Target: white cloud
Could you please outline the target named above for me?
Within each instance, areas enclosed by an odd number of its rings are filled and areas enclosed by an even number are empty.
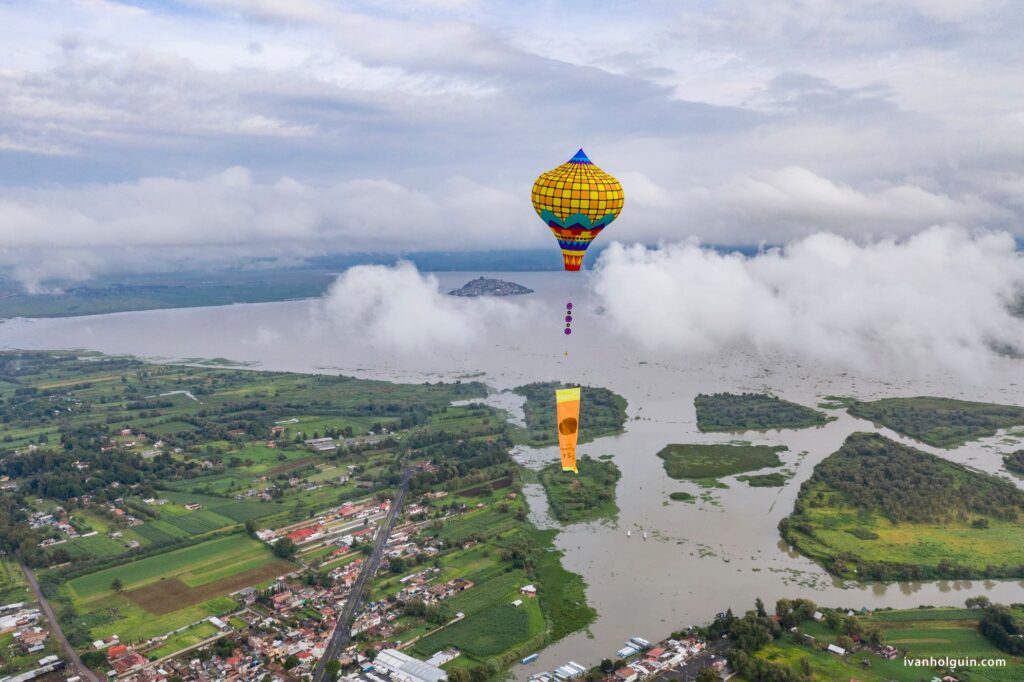
[[[614,245],[602,254],[593,285],[614,329],[642,347],[684,353],[704,353],[739,344],[764,352],[777,351],[848,366],[878,367],[897,366],[926,370],[944,366],[967,374],[983,370],[995,347],[1023,349],[1024,321],[1009,314],[1007,307],[1024,284],[1024,258],[1014,250],[1014,241],[1009,234],[934,227],[903,241],[885,240],[863,244],[832,234],[818,233],[756,256],[724,255],[691,243],[670,244],[658,249]]]
[[[433,275],[421,275],[411,263],[402,262],[393,267],[367,265],[352,267],[340,276],[325,295],[321,303],[326,318],[352,338],[383,350],[410,353],[472,346],[488,333],[494,334],[497,330],[514,328],[527,309],[522,306],[490,298],[467,298],[451,297],[439,290],[438,281]]]

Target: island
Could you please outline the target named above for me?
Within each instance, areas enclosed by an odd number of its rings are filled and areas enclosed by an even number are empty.
[[[468,282],[460,288],[448,292],[450,296],[467,297],[492,296],[509,296],[531,294],[533,290],[516,283],[498,279],[488,278],[482,276]]]
[[[973,440],[994,435],[1001,429],[1024,424],[1024,407],[967,401],[937,397],[910,397],[906,398],[890,398],[872,401],[847,400],[848,412],[852,415],[867,420],[934,447],[952,449]]]
[[[694,400],[698,429],[703,432],[737,432],[751,430],[786,429],[799,429],[823,425],[835,419],[819,411],[764,393],[717,393],[713,394],[698,394]]]
[[[211,365],[164,365],[91,353],[5,352],[0,355],[0,592],[7,601],[32,606],[15,552],[33,571],[69,642],[98,674],[164,670],[167,677],[194,678],[193,660],[222,666],[216,675],[287,675],[292,679],[310,676],[338,620],[357,634],[358,650],[391,651],[396,642],[416,643],[379,661],[429,658],[455,682],[500,678],[509,664],[587,626],[597,615],[587,603],[583,579],[563,567],[553,531],[531,525],[505,413],[474,401],[487,395],[480,382],[401,384],[336,376],[257,371]],[[51,655],[60,639],[55,633],[28,657],[16,659],[19,670]],[[328,680],[358,668],[355,657],[347,653],[327,664]],[[364,604],[348,615],[339,610],[364,587]],[[16,627],[21,636],[45,639],[30,621]],[[586,467],[611,474],[613,463],[593,460]]]
[[[1024,475],[1024,450],[1018,450],[1005,456],[1004,457],[1004,468],[1015,474]]]
[[[721,486],[719,478],[765,468],[781,466],[782,462],[777,453],[787,450],[786,446],[776,446],[724,443],[726,444],[670,444],[661,449],[656,455],[663,460],[664,471],[672,478],[690,480],[707,487]]]
[[[619,468],[611,461],[594,459],[584,455],[578,462],[579,474],[563,471],[559,462],[553,462],[540,471],[540,480],[545,489],[551,514],[561,523],[572,523],[602,519],[613,520],[617,517],[618,509],[616,502],[616,485],[621,476]]]
[[[782,535],[787,542],[837,576],[865,580],[914,580],[1024,577],[1024,526],[1019,517],[1024,508],[1024,493],[1007,480],[972,470],[873,433],[854,433],[848,437],[840,449],[817,464],[810,479],[802,484],[792,515],[779,522]]]
[[[514,441],[535,446],[552,445],[557,443],[555,390],[568,386],[558,382],[538,382],[514,388],[513,392],[525,397],[524,409],[526,428],[513,430],[512,435]],[[583,386],[580,413],[579,443],[585,443],[600,437],[621,433],[625,424],[627,402],[623,397],[606,388]]]

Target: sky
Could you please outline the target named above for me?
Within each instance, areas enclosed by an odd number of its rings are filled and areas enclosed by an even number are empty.
[[[292,0],[0,0],[0,264],[33,291],[55,278],[84,280],[104,272],[235,264],[266,257],[288,263],[326,253],[553,247],[554,241],[529,204],[529,188],[536,175],[565,161],[580,147],[625,187],[626,209],[601,240],[648,244],[796,244],[823,232],[858,247],[907,241],[933,227],[960,230],[971,243],[994,232],[1024,238],[1024,14],[1015,0],[870,0],[855,3],[821,0],[618,1]]]

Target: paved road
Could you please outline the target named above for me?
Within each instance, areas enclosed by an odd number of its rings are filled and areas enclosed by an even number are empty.
[[[99,682],[99,677],[86,667],[64,634],[57,619],[56,615],[51,606],[44,596],[31,569],[19,560],[21,567],[40,607],[50,624],[50,630],[52,634],[58,641],[69,663],[69,667],[75,669],[79,675],[89,682]]]
[[[408,489],[409,480],[415,469],[407,468],[403,473],[399,488],[393,500],[387,516],[379,528],[374,547],[368,559],[362,566],[360,573],[352,587],[345,605],[336,622],[335,628],[325,650],[324,654],[318,662],[313,674],[313,682],[327,682],[326,666],[329,661],[338,657],[350,641],[352,624],[355,614],[362,602],[367,581],[374,575],[382,558],[385,545],[399,515]]]

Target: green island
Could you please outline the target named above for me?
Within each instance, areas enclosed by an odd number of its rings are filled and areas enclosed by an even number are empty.
[[[1024,450],[1018,450],[1005,456],[1004,457],[1004,467],[1009,471],[1020,475],[1024,475]]]
[[[1008,682],[1024,679],[1024,645],[1019,637],[1024,631],[1024,605],[994,605],[983,596],[966,599],[968,608],[926,607],[905,610],[820,607],[808,599],[779,599],[770,614],[760,600],[740,617],[730,611],[720,614],[711,624],[698,629],[710,639],[727,639],[729,643],[727,658],[739,681],[828,682],[855,680],[862,682],[914,682],[943,678],[948,675],[961,682]],[[976,659],[977,665],[931,666],[932,661],[950,660]],[[980,663],[985,660],[1006,662],[997,667]]]
[[[669,444],[660,450],[656,455],[662,459],[665,471],[671,478],[691,480],[709,486],[719,485],[718,478],[770,467],[781,466],[782,462],[777,454],[788,449],[784,446],[713,444]]]
[[[1024,493],[1004,479],[975,471],[871,433],[853,433],[840,448],[817,465],[810,479],[802,484],[793,513],[779,523],[784,539],[837,576],[862,580],[902,580],[1024,577],[1024,527],[1018,515],[1024,510]]]
[[[540,446],[557,444],[555,391],[568,385],[557,382],[537,382],[514,388],[513,392],[525,397],[524,409],[526,428],[512,430],[513,439],[518,443]],[[621,433],[625,424],[627,402],[623,397],[606,388],[583,386],[580,407],[579,443],[586,443],[601,437]]]
[[[967,401],[935,397],[910,397],[906,398],[890,398],[865,402],[853,400],[847,400],[848,412],[852,415],[880,425],[934,447],[949,449],[961,446],[970,441],[995,435],[1001,429],[1024,424],[1024,407]]]
[[[614,520],[619,512],[616,502],[616,485],[621,476],[619,468],[612,462],[584,456],[577,462],[579,474],[562,471],[560,462],[553,462],[540,471],[540,481],[544,487],[552,515],[561,523],[573,523],[601,519]]]
[[[676,491],[669,494],[669,498],[674,501],[680,501],[685,502],[692,503],[696,501],[697,497],[690,493],[683,491]]]
[[[789,477],[785,474],[780,472],[773,472],[768,474],[754,475],[743,475],[737,476],[737,480],[745,482],[752,487],[780,487],[784,486]]]
[[[218,366],[175,366],[89,353],[0,352],[0,533],[0,595],[12,601],[27,601],[20,567],[8,558],[15,552],[33,568],[72,645],[102,674],[116,664],[112,654],[91,644],[117,636],[125,664],[169,658],[200,642],[216,640],[198,654],[229,656],[237,647],[295,675],[310,671],[315,659],[282,655],[253,641],[287,640],[297,650],[325,638],[333,621],[323,614],[345,598],[404,473],[409,472],[408,492],[385,559],[367,588],[385,625],[364,627],[355,639],[359,651],[399,641],[416,656],[455,646],[463,653],[444,665],[454,682],[494,678],[514,661],[588,625],[597,615],[586,603],[583,579],[563,569],[552,531],[541,531],[529,523],[520,467],[511,459],[512,431],[500,411],[472,401],[485,396],[487,387],[475,381],[410,385],[333,376],[254,371]],[[593,473],[614,471],[612,462],[587,461]]]
[[[698,394],[694,400],[698,429],[703,432],[733,432],[753,430],[786,429],[799,429],[823,425],[836,419],[819,411],[764,393],[717,393],[713,394]]]

